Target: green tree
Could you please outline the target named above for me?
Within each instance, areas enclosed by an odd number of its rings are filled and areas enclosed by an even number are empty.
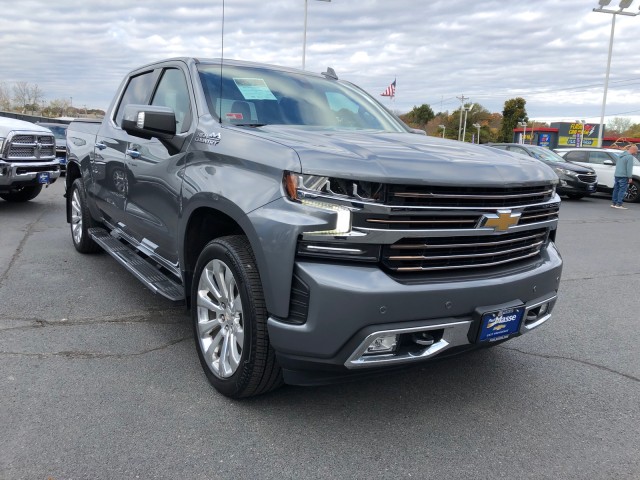
[[[422,128],[424,126],[436,117],[431,107],[428,104],[424,104],[419,107],[415,106],[413,108],[407,115],[407,120],[411,123],[418,125]]]
[[[504,142],[513,142],[513,131],[517,126],[518,122],[523,121],[527,123],[528,119],[525,106],[526,104],[526,100],[520,97],[515,97],[517,98],[510,99],[505,102],[503,112],[502,126],[500,132],[499,141]]]

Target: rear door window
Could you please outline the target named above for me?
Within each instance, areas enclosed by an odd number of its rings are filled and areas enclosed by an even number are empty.
[[[582,162],[589,163],[589,152],[583,151],[569,151],[564,157],[565,159],[569,161]]]

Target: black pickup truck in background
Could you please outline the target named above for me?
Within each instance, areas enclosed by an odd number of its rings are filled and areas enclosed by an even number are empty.
[[[326,383],[496,344],[534,329],[549,319],[556,299],[563,264],[554,244],[560,204],[554,172],[540,162],[492,149],[415,134],[363,90],[338,78],[332,69],[320,74],[245,62],[181,58],[150,64],[129,73],[123,81],[102,123],[72,122],[67,131],[68,159],[66,183],[67,217],[75,247],[81,254],[105,250],[153,291],[190,308],[197,351],[206,376],[216,389],[232,398],[266,393],[283,382],[304,385]]]

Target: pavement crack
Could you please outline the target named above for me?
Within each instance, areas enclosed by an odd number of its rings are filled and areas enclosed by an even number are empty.
[[[525,355],[554,360],[564,360],[573,362],[588,366],[611,373],[618,375],[636,382],[640,382],[640,378],[610,368],[605,366],[583,360],[557,355],[542,354],[529,352],[515,348],[506,346],[500,346],[499,348],[518,352]]]
[[[38,224],[49,209],[49,205],[45,207],[38,217],[32,222],[28,224],[25,233],[11,259],[6,269],[0,276],[0,286],[1,288],[8,277],[10,272],[20,256],[27,241],[33,233],[34,226]]]
[[[165,349],[184,341],[192,339],[192,336],[185,336],[153,348],[148,349],[137,352],[122,354],[115,354],[84,351],[64,351],[48,353],[35,353],[13,352],[0,351],[0,356],[13,356],[39,358],[45,358],[60,357],[74,359],[94,359],[113,358],[118,359],[136,357]]]

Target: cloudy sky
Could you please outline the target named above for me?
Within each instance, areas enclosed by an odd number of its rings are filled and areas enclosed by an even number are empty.
[[[457,109],[462,95],[494,112],[501,112],[505,100],[519,95],[526,99],[529,118],[599,121],[613,15],[592,12],[599,0],[336,0],[328,1],[308,0],[306,70],[321,72],[331,65],[340,77],[356,83],[401,114],[416,105],[430,104],[435,112]],[[130,70],[145,63],[173,56],[220,57],[222,52],[223,0],[22,0],[18,2],[3,0],[0,18],[0,81],[8,85],[21,81],[39,84],[47,100],[70,98],[75,107],[106,108],[122,77]],[[302,63],[305,0],[226,0],[224,15],[224,57],[264,62],[300,68]],[[608,117],[625,116],[640,122],[640,17],[617,16],[606,113]],[[393,103],[378,95],[397,78],[397,97]],[[639,12],[640,0],[634,0],[627,11]],[[618,5],[620,0],[612,0],[610,8]]]

